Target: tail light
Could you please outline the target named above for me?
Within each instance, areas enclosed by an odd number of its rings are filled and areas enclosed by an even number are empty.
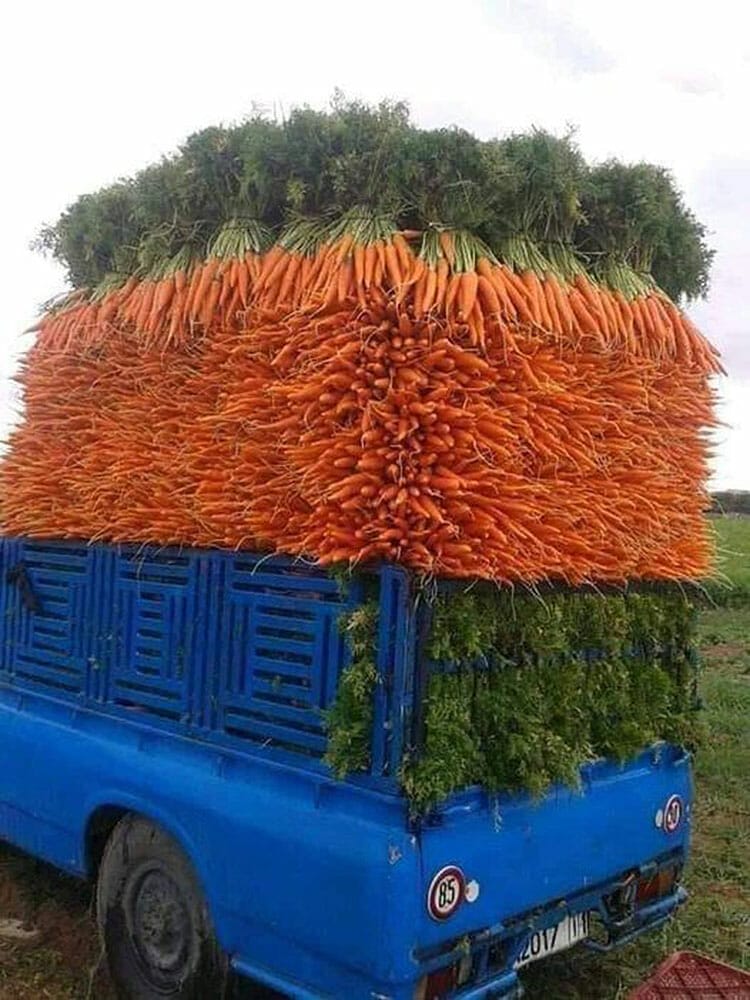
[[[652,876],[647,878],[643,877],[639,879],[636,891],[636,904],[641,905],[668,895],[673,891],[678,879],[679,871],[678,866],[669,866],[662,869]]]
[[[414,994],[414,1000],[441,1000],[456,989],[466,984],[470,980],[472,969],[472,960],[470,955],[466,955],[457,962],[428,974],[419,981]]]

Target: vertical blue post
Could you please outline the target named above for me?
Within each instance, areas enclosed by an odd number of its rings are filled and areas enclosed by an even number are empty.
[[[15,672],[16,657],[19,644],[20,631],[23,621],[23,605],[17,588],[7,585],[7,572],[23,560],[24,544],[22,539],[6,537],[2,539],[3,555],[2,569],[4,585],[0,589],[2,600],[0,607],[3,619],[2,633],[3,639],[2,657],[0,661],[0,669],[10,679]]]
[[[399,567],[387,565],[380,569],[380,598],[376,664],[378,677],[374,698],[374,716],[372,738],[372,771],[374,775],[395,777],[401,761],[404,743],[404,730],[410,718],[413,697],[415,644],[414,611],[412,604],[410,577],[407,571]]]

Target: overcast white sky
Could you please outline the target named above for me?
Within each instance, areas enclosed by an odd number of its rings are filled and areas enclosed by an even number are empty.
[[[693,318],[721,350],[731,377],[721,381],[721,418],[730,425],[718,434],[714,486],[750,489],[750,339],[747,334],[746,274],[750,273],[750,131],[746,126],[750,79],[750,17],[736,0],[714,0],[709,6],[684,0],[630,0],[623,6],[592,0],[461,0],[450,4],[426,0],[382,0],[376,5],[337,0],[205,3],[131,0],[124,5],[70,0],[11,6],[5,14],[0,69],[2,239],[0,243],[3,309],[0,337],[0,430],[7,428],[16,404],[12,374],[25,343],[18,335],[31,321],[39,304],[64,287],[60,269],[29,251],[29,243],[42,222],[53,220],[76,196],[129,174],[173,148],[189,133],[214,122],[238,120],[255,104],[282,111],[299,102],[322,106],[338,86],[349,96],[377,100],[385,96],[408,100],[419,125],[459,124],[484,137],[535,124],[558,131],[575,124],[582,149],[589,158],[647,159],[671,167],[696,214],[708,225],[717,255],[710,298],[691,309]]]

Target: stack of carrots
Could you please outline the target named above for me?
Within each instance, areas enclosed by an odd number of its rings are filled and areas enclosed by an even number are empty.
[[[268,234],[229,222],[203,262],[179,253],[159,277],[128,281],[97,296],[78,293],[44,317],[22,373],[27,412],[0,467],[4,532],[37,536],[251,548],[292,553],[330,564],[393,560],[428,574],[530,582],[552,579],[566,582],[689,579],[705,576],[712,556],[704,524],[709,429],[713,425],[711,376],[722,369],[712,347],[661,290],[644,282],[629,295],[595,281],[580,267],[518,269],[503,263],[470,232],[431,226],[424,231],[398,230],[387,218],[358,207],[325,230],[301,220],[268,247]]]

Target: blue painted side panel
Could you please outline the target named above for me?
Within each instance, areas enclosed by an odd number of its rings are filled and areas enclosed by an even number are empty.
[[[0,694],[0,731],[25,765],[0,776],[1,832],[26,849],[76,874],[85,872],[82,830],[88,817],[101,805],[114,804],[150,815],[177,836],[193,861],[207,896],[221,942],[229,953],[286,971],[289,950],[297,950],[296,971],[315,969],[311,984],[334,982],[330,964],[342,965],[352,984],[386,979],[385,919],[394,875],[390,849],[401,856],[396,877],[413,888],[417,880],[417,846],[407,831],[399,801],[227,751],[206,751],[190,741],[80,709],[45,704],[30,694],[8,706],[7,692]],[[48,798],[28,794],[29,785],[44,787]],[[8,803],[22,804],[22,809],[8,809]]]
[[[0,540],[0,740],[5,755],[0,774],[0,836],[73,873],[87,874],[86,826],[98,808],[110,805],[147,814],[170,830],[188,851],[205,891],[221,943],[239,970],[252,973],[296,997],[386,998],[411,1000],[418,977],[448,960],[458,937],[468,935],[477,972],[466,997],[509,996],[517,981],[511,966],[491,968],[488,941],[503,939],[509,956],[532,927],[555,919],[562,897],[570,911],[597,906],[627,870],[668,854],[684,858],[690,822],[668,837],[654,823],[655,813],[674,792],[690,802],[688,760],[669,748],[619,768],[605,762],[587,769],[581,796],[560,788],[536,805],[521,797],[489,800],[477,789],[453,797],[421,829],[411,824],[394,780],[416,706],[417,619],[408,574],[391,566],[376,574],[380,608],[372,774],[343,782],[332,779],[322,759],[325,748],[323,711],[332,701],[347,657],[337,618],[362,600],[364,585],[356,582],[344,596],[324,572],[283,559],[266,560],[244,553],[167,550],[6,539]],[[480,897],[443,924],[432,921],[425,908],[427,886],[438,868],[455,863],[480,884]],[[21,567],[38,606],[33,610],[6,574]]]

